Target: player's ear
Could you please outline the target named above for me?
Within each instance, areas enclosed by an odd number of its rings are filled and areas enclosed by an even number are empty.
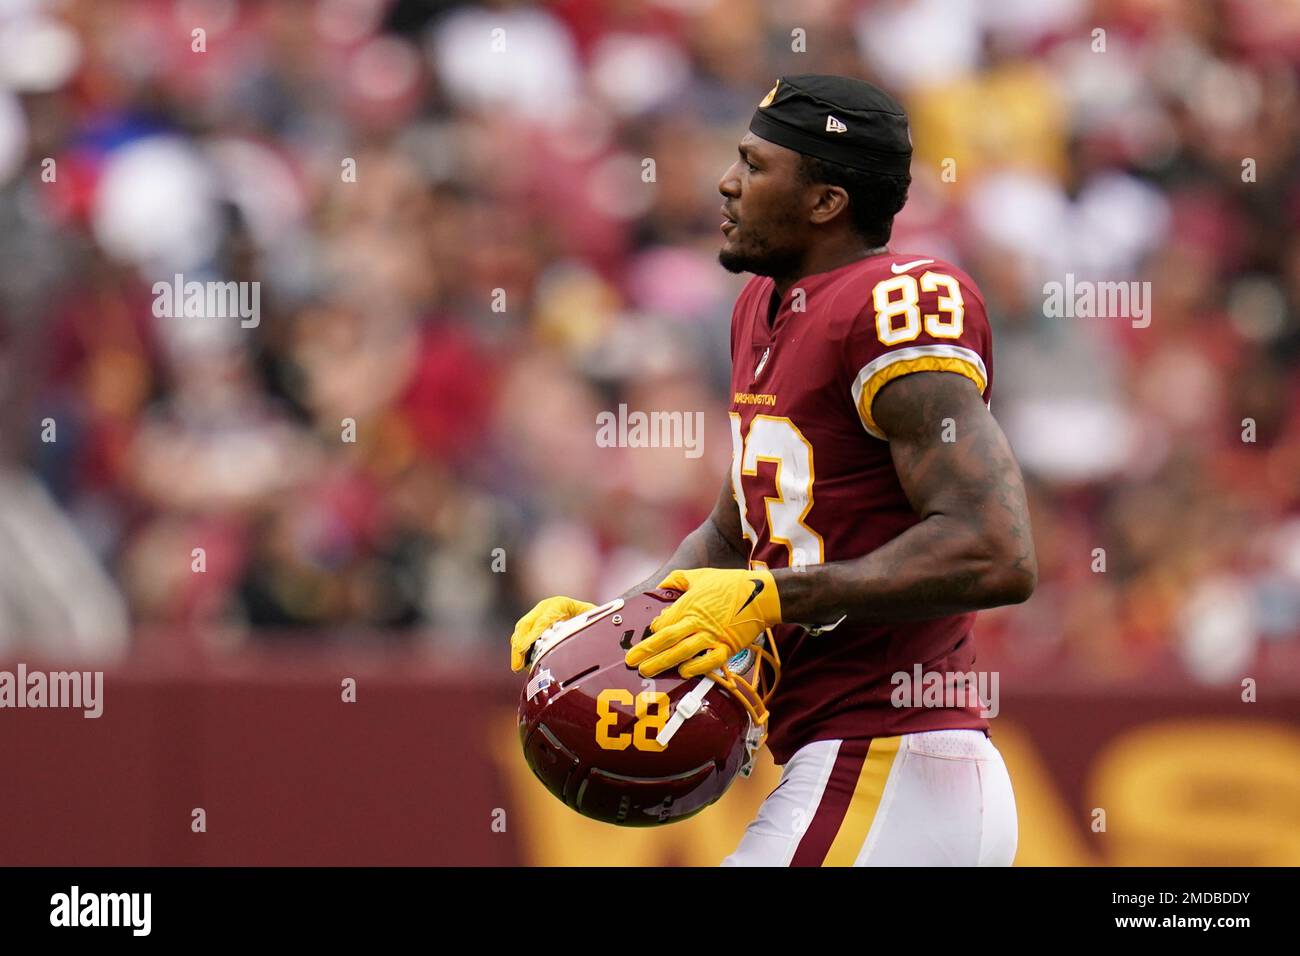
[[[814,195],[814,204],[810,213],[810,221],[815,225],[819,225],[829,222],[842,212],[846,210],[849,200],[848,194],[842,187],[833,185],[819,184]]]

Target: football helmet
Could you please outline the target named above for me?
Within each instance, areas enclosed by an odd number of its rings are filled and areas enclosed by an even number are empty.
[[[680,590],[658,589],[598,606],[549,628],[532,647],[527,681],[521,693],[518,726],[526,762],[548,790],[580,814],[621,826],[655,826],[688,818],[721,798],[739,772],[748,774],[767,731],[767,702],[779,678],[780,664],[769,635],[761,635],[721,667],[699,677],[683,678],[674,671],[646,680],[624,662],[627,649],[650,634],[649,623],[681,594]]]

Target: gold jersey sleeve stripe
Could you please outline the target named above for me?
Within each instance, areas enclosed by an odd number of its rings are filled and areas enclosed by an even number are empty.
[[[858,410],[862,423],[868,432],[879,439],[885,437],[877,425],[872,414],[872,405],[875,397],[884,386],[895,379],[911,373],[933,371],[956,373],[969,378],[983,395],[987,383],[980,369],[972,363],[963,358],[952,356],[926,356],[895,362],[884,366],[877,370],[863,385],[858,403]]]

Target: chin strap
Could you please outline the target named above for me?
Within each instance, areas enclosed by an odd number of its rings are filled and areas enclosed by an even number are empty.
[[[705,696],[713,686],[713,682],[701,680],[691,691],[679,700],[672,715],[656,737],[656,742],[662,746],[666,746],[684,722],[697,713]]]
[[[657,743],[666,746],[684,722],[698,712],[704,698],[715,684],[724,688],[740,702],[750,717],[750,726],[746,736],[746,760],[741,769],[741,774],[748,775],[752,768],[754,759],[766,736],[769,714],[766,706],[779,681],[781,664],[774,640],[769,629],[744,650],[754,653],[754,662],[749,669],[756,675],[752,681],[732,670],[729,665],[711,671],[687,694],[679,700],[672,715],[656,737]],[[772,675],[770,682],[762,665],[767,662]]]

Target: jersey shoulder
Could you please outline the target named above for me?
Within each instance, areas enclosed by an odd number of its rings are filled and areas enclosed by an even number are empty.
[[[892,252],[886,255],[876,256],[865,259],[844,270],[836,279],[829,290],[829,310],[841,326],[845,322],[854,323],[863,316],[871,317],[879,310],[878,306],[891,300],[906,302],[914,297],[919,305],[943,293],[955,285],[963,303],[975,303],[980,318],[986,317],[983,296],[974,280],[963,270],[947,260],[921,254]]]
[[[971,380],[987,400],[991,382],[992,338],[983,298],[971,276],[948,261],[923,254],[893,253],[864,260],[837,278],[827,330],[838,346],[852,399],[869,434],[883,438],[871,414],[875,395],[889,382],[905,374],[927,371],[957,372]]]

